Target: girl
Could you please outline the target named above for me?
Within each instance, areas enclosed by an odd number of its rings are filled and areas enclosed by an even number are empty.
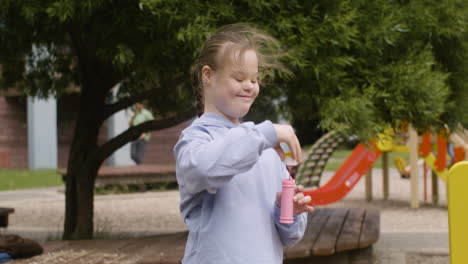
[[[294,224],[279,224],[281,181],[289,176],[283,162],[284,154],[279,146],[279,142],[285,142],[291,150],[294,158],[300,163],[301,151],[299,142],[291,126],[272,124],[269,120],[256,125],[251,122],[240,123],[240,119],[246,115],[259,92],[258,71],[266,65],[272,67],[276,66],[267,60],[272,57],[262,53],[262,49],[272,38],[245,25],[229,25],[220,29],[205,42],[200,55],[192,70],[192,78],[201,116],[183,131],[174,149],[177,166],[177,179],[179,184],[181,198],[180,211],[190,231],[182,263],[189,264],[229,263],[242,264],[250,263],[263,264],[283,263],[283,246],[290,246],[302,238],[306,224],[307,212],[312,212],[313,208],[306,205],[312,200],[309,196],[303,197],[303,186],[298,186],[294,198]]]

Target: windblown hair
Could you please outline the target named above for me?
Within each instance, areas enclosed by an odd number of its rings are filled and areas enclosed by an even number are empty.
[[[280,61],[282,54],[279,43],[276,39],[266,33],[245,24],[231,24],[220,28],[205,41],[198,57],[192,66],[191,71],[191,79],[195,97],[199,117],[204,113],[204,90],[202,76],[202,69],[205,65],[210,67],[214,71],[221,70],[228,65],[236,67],[239,65],[239,60],[245,51],[250,50],[255,51],[258,59],[259,73],[260,76],[259,81],[274,70],[280,70],[288,72]]]

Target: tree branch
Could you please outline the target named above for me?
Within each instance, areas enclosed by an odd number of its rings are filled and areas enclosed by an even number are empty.
[[[136,126],[130,128],[123,132],[119,135],[111,139],[98,148],[90,157],[92,159],[98,159],[100,165],[108,157],[114,152],[129,142],[135,140],[143,133],[155,130],[171,127],[178,124],[190,119],[196,116],[196,107],[192,107],[187,110],[167,119],[160,120],[156,120],[148,121]]]
[[[103,114],[103,118],[104,120],[108,118],[114,114],[115,113],[121,110],[131,106],[136,103],[142,101],[155,95],[160,91],[162,90],[154,88],[153,89],[149,89],[142,92],[133,96],[126,97],[112,104],[106,105],[105,110]]]

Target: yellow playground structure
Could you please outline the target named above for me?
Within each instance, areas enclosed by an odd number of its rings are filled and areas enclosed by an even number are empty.
[[[447,166],[448,144],[447,137],[443,131],[437,135],[437,156],[432,151],[431,134],[427,133],[422,136],[422,138],[418,153],[423,159],[418,161],[418,165],[422,165],[423,161],[428,166],[446,183],[448,172]],[[399,142],[395,142],[395,133],[389,128],[385,133],[379,135],[379,140],[377,144],[378,149],[384,152],[409,152],[410,150],[406,144],[402,144],[401,138]],[[465,160],[468,153],[468,144],[464,141],[463,136],[460,136],[459,133],[450,134],[450,141],[454,142],[455,146],[453,149],[453,153],[451,156],[453,164],[460,161]],[[395,162],[395,166],[403,177],[409,177],[410,170],[404,159],[400,157],[396,157],[394,161]]]
[[[410,153],[410,165],[407,166],[405,160],[401,157],[396,157],[394,161],[397,168],[403,178],[411,178],[412,192],[412,207],[419,207],[419,201],[417,197],[418,183],[418,167],[424,164],[424,185],[426,186],[426,174],[429,169],[447,184],[448,168],[459,161],[468,160],[468,131],[462,129],[449,135],[448,129],[441,131],[436,136],[433,145],[431,133],[426,133],[419,137],[414,129],[410,126],[397,132],[392,129],[388,129],[382,134],[378,134],[377,148],[385,154],[389,152]],[[426,199],[426,188],[424,189],[424,199]],[[384,171],[384,176],[389,174]]]
[[[464,129],[450,134],[445,130],[440,132],[436,137],[434,146],[431,138],[431,134],[427,133],[419,137],[414,129],[410,126],[407,133],[396,133],[390,129],[386,130],[385,133],[378,136],[377,148],[384,153],[393,152],[410,152],[410,166],[406,166],[404,159],[400,157],[395,158],[395,165],[401,174],[411,178],[412,201],[411,202],[412,207],[416,208],[419,206],[418,193],[418,167],[423,163],[429,167],[435,174],[447,184],[449,224],[450,258],[452,264],[468,264],[468,251],[466,250],[468,243],[468,195],[466,195],[468,187],[468,131]],[[454,148],[449,150],[449,146]],[[437,151],[434,155],[433,150]],[[418,156],[422,158],[418,160]],[[451,157],[451,161],[447,160]]]
[[[467,208],[468,202],[468,195],[465,194],[468,187],[468,161],[463,161],[454,165],[450,170],[448,178],[448,200],[450,247],[450,258],[452,264],[464,264],[468,263],[468,252],[465,247],[468,245],[468,212]]]

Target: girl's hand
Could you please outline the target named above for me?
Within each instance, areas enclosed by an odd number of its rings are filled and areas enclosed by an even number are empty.
[[[292,127],[292,126],[289,125],[273,124],[277,134],[278,140],[278,144],[275,148],[282,160],[284,160],[284,153],[281,149],[279,145],[280,142],[285,142],[289,147],[292,153],[293,158],[297,161],[298,165],[299,164],[301,163],[302,153],[301,147],[298,139]]]
[[[295,190],[295,194],[293,198],[294,205],[293,214],[300,214],[304,212],[306,212],[310,213],[314,211],[314,207],[306,205],[311,202],[312,198],[309,196],[304,196],[303,192],[304,188],[302,185],[298,185]],[[276,205],[279,209],[281,205],[281,192],[279,192],[278,194],[277,192]]]

